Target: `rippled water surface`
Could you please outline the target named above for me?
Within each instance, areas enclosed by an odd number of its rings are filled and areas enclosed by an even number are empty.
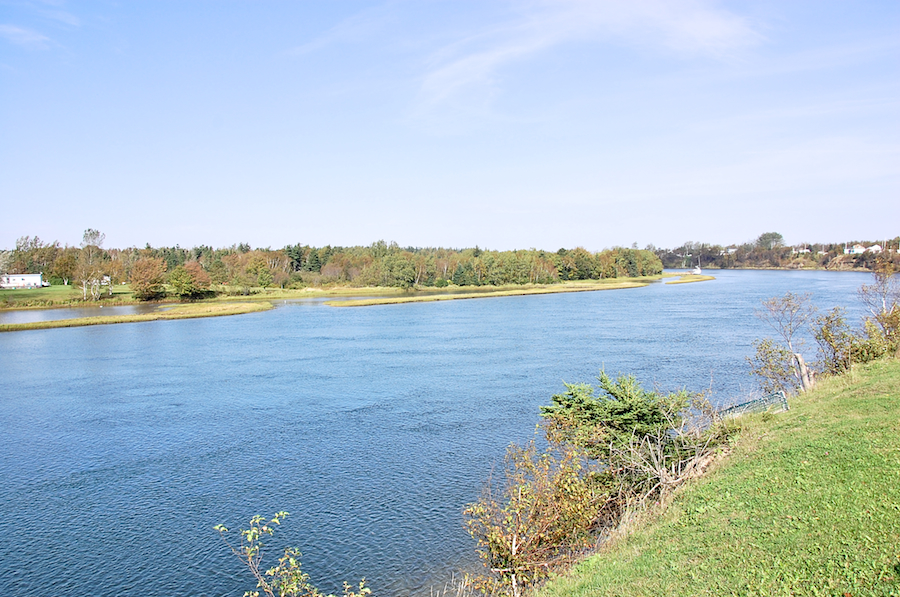
[[[10,595],[94,595],[101,596],[240,595],[255,585],[211,528],[221,522],[236,529],[254,513],[292,512],[279,535],[302,550],[305,569],[323,590],[339,591],[341,581],[366,577],[377,595],[427,594],[431,584],[441,585],[451,571],[478,565],[459,511],[472,500],[509,442],[527,440],[534,432],[539,407],[567,381],[592,381],[599,369],[635,373],[644,383],[665,388],[714,389],[714,401],[731,402],[752,389],[744,361],[754,339],[768,332],[752,314],[760,299],[786,292],[811,292],[820,306],[847,305],[859,314],[854,290],[869,277],[856,273],[723,271],[711,282],[677,285],[655,284],[641,289],[340,309],[313,302],[286,303],[269,312],[230,317],[0,334],[0,586]]]

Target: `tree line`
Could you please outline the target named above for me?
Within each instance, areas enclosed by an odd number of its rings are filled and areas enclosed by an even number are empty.
[[[51,284],[79,284],[85,299],[98,299],[103,292],[111,293],[116,284],[129,282],[137,298],[152,299],[166,293],[166,283],[179,296],[202,296],[215,286],[228,286],[246,290],[256,287],[298,288],[331,284],[408,288],[425,287],[549,284],[570,280],[652,276],[662,273],[662,262],[652,251],[619,247],[592,253],[581,247],[550,252],[539,250],[489,251],[478,247],[463,249],[401,247],[381,240],[366,246],[343,247],[296,244],[279,249],[253,248],[244,243],[216,249],[203,245],[188,249],[180,247],[104,248],[105,234],[88,228],[79,247],[62,246],[57,242],[44,243],[39,237],[21,237],[13,250],[0,253],[0,271],[7,273],[42,273]]]
[[[665,268],[684,268],[697,266],[720,269],[737,268],[810,268],[843,269],[851,268],[873,270],[879,257],[886,258],[900,268],[900,237],[875,241],[854,240],[840,243],[803,243],[793,246],[785,244],[783,236],[776,232],[766,232],[754,240],[739,244],[721,245],[688,241],[676,248],[664,249],[648,246],[661,260]],[[878,245],[882,252],[868,251],[852,254],[847,250],[855,245],[871,246]]]

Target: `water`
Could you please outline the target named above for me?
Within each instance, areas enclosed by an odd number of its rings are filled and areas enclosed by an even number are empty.
[[[0,311],[0,324],[15,324],[87,317],[141,314],[156,312],[160,307],[155,304],[147,304],[143,305],[109,306],[92,306],[49,309],[36,309],[5,311]],[[170,307],[175,305],[166,305]]]
[[[870,276],[855,273],[721,271],[717,281],[614,291],[486,299],[348,309],[329,308],[316,301],[286,303],[269,312],[230,317],[0,334],[0,585],[9,595],[240,595],[255,584],[211,528],[219,522],[238,529],[252,514],[289,510],[292,514],[278,535],[303,551],[304,568],[325,591],[340,591],[340,583],[366,577],[377,595],[419,595],[444,582],[451,570],[478,566],[460,511],[473,500],[510,441],[525,441],[534,434],[538,410],[565,382],[592,381],[600,368],[631,373],[664,390],[713,388],[713,399],[726,404],[753,390],[744,361],[753,339],[769,333],[752,314],[761,299],[791,292],[811,292],[820,306],[845,305],[860,313],[854,290]]]

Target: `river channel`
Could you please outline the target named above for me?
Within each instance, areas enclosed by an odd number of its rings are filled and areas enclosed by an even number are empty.
[[[862,314],[855,290],[871,276],[853,272],[719,271],[714,281],[678,285],[657,283],[638,289],[454,301],[345,309],[326,307],[319,301],[284,302],[271,311],[240,316],[0,333],[0,585],[6,594],[28,596],[238,596],[256,585],[211,527],[220,522],[237,529],[253,515],[292,512],[278,536],[303,552],[304,569],[322,590],[339,592],[343,581],[356,582],[364,575],[377,596],[428,595],[432,585],[440,588],[452,572],[479,566],[460,511],[474,498],[509,443],[527,441],[534,433],[540,407],[567,382],[593,381],[599,370],[629,373],[663,390],[711,388],[714,402],[732,403],[755,391],[745,361],[754,339],[771,333],[753,314],[761,299],[790,292],[809,292],[820,307],[847,306],[852,317]]]

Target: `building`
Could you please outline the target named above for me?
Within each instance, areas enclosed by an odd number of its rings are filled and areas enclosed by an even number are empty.
[[[42,274],[6,274],[0,275],[0,288],[11,289],[38,288],[43,286]]]
[[[864,245],[857,244],[845,249],[845,254],[861,254],[865,253],[867,249]]]

